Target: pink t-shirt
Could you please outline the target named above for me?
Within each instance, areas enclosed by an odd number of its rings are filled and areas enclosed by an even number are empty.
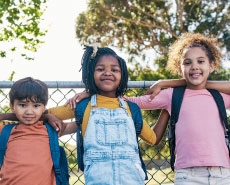
[[[181,107],[181,108],[175,132],[176,136],[176,158],[175,169],[185,168],[199,166],[220,166],[230,168],[230,163],[228,151],[225,141],[224,130],[221,121],[217,106],[211,94],[205,89],[200,90],[196,90],[186,89]],[[149,100],[149,95],[142,96],[137,98],[125,97],[125,99],[133,102],[139,105],[141,109],[149,110],[154,109],[166,109],[171,114],[171,105],[173,89],[169,88],[161,91],[150,103]],[[226,108],[230,108],[230,95],[222,94],[225,104]]]

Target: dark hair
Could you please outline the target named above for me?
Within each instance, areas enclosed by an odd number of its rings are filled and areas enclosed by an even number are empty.
[[[9,93],[10,101],[10,102],[13,106],[14,102],[14,100],[22,100],[27,99],[25,100],[31,101],[37,103],[41,103],[45,105],[47,104],[48,100],[48,89],[47,85],[43,82],[39,80],[31,78],[32,77],[26,77],[15,82],[12,87]]]
[[[111,56],[115,57],[118,61],[121,69],[121,80],[119,86],[116,91],[116,96],[121,96],[125,94],[127,88],[128,78],[128,72],[125,60],[119,56],[111,49],[106,47],[102,48],[97,48],[97,51],[95,52],[92,46],[86,46],[85,49],[85,51],[82,58],[82,80],[85,85],[86,91],[87,93],[88,91],[91,95],[96,94],[98,94],[98,89],[95,84],[94,76],[94,72],[96,64],[101,57],[104,56]],[[91,55],[94,53],[95,56]]]

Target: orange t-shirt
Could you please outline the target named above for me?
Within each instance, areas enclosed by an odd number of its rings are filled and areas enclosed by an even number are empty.
[[[49,138],[47,130],[43,122],[38,122],[32,125],[28,125],[20,124],[13,128],[7,144],[7,148],[4,160],[3,165],[0,172],[0,185],[31,185],[29,184],[38,185],[56,185],[55,175],[54,172],[49,143]],[[0,134],[2,130],[4,126],[0,126]]]

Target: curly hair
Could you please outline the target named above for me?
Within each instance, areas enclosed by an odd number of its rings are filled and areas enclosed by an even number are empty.
[[[221,66],[221,61],[222,55],[218,49],[218,45],[217,38],[211,37],[207,37],[199,33],[184,33],[179,39],[174,42],[169,51],[168,57],[167,68],[170,71],[174,74],[178,74],[181,75],[181,58],[182,60],[184,50],[188,48],[199,47],[201,47],[206,53],[209,59],[210,63],[213,63],[214,70],[218,70]]]
[[[96,48],[96,52],[94,47],[90,46],[85,46],[85,51],[82,58],[82,80],[85,85],[85,89],[87,93],[88,91],[91,95],[100,93],[99,92],[98,87],[97,89],[94,78],[94,73],[95,67],[100,58],[104,56],[112,56],[116,58],[117,59],[120,66],[121,72],[121,80],[119,86],[116,91],[116,96],[120,96],[124,95],[127,89],[128,77],[128,72],[125,60],[119,56],[111,49],[107,47],[101,48],[100,47]]]

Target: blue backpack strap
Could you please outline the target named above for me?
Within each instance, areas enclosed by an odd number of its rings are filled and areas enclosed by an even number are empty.
[[[8,124],[10,125],[5,125],[2,130],[0,137],[0,169],[1,169],[3,162],[7,146],[7,143],[10,136],[12,130],[14,126],[19,125],[17,124]]]
[[[173,89],[172,99],[171,110],[171,114],[169,128],[168,138],[169,142],[170,154],[171,157],[170,162],[171,168],[174,172],[175,154],[175,124],[177,123],[181,106],[183,99],[184,94],[186,87],[184,86],[180,86],[182,87],[177,87]]]
[[[48,123],[44,123],[47,129],[49,137],[50,147],[51,154],[54,168],[55,172],[56,182],[57,185],[59,185],[61,181],[62,182],[61,170],[59,160],[60,162],[60,152],[58,138],[57,133]]]
[[[78,127],[77,130],[77,156],[78,168],[82,171],[84,171],[83,154],[84,154],[83,139],[82,133],[81,130],[81,125],[82,123],[85,110],[90,100],[90,96],[89,98],[84,99],[78,103],[75,109],[75,120]]]
[[[128,101],[126,101],[128,104],[129,105],[132,116],[132,118],[134,122],[136,133],[137,141],[138,143],[138,137],[140,134],[142,130],[143,126],[143,120],[141,111],[138,105],[132,102]],[[148,180],[147,171],[146,167],[142,158],[139,146],[138,144],[139,155],[142,167],[143,171],[144,169],[145,175],[145,180]]]
[[[210,92],[214,99],[217,105],[219,112],[222,122],[223,126],[225,130],[225,137],[226,143],[228,147],[228,150],[230,151],[230,145],[229,147],[230,137],[230,132],[229,125],[228,123],[226,110],[224,101],[222,96],[218,91],[211,89],[206,89]],[[229,156],[230,156],[230,152],[229,152]]]
[[[143,120],[141,111],[138,105],[132,102],[128,101],[126,101],[128,104],[129,105],[132,116],[132,120],[133,119],[136,131],[137,138],[139,136],[142,130],[143,126]]]

